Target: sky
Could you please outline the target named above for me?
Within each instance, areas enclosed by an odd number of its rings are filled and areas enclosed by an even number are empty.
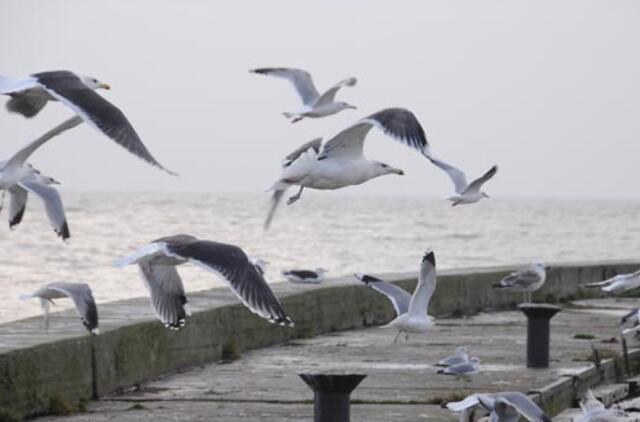
[[[403,106],[414,112],[424,127],[433,153],[464,170],[472,179],[497,163],[501,169],[485,189],[493,197],[567,197],[638,198],[640,143],[640,24],[640,1],[547,0],[537,1],[477,0],[409,1],[236,1],[230,2],[137,0],[101,2],[81,0],[4,0],[0,1],[0,75],[21,76],[41,71],[65,69],[95,77],[113,86],[104,96],[124,111],[151,152],[165,166],[181,174],[174,178],[142,162],[85,124],[44,145],[32,158],[30,163],[63,183],[62,189],[82,191],[264,192],[278,176],[280,160],[302,143],[319,136],[328,139],[362,117],[387,107]],[[452,192],[449,179],[420,155],[377,132],[369,134],[364,154],[405,170],[406,176],[386,176],[347,190],[352,193],[444,197]],[[291,124],[280,113],[299,108],[299,99],[286,81],[248,73],[250,68],[275,66],[297,67],[310,71],[320,92],[342,78],[357,76],[358,85],[341,90],[337,97],[359,107],[333,116]],[[51,104],[33,120],[0,112],[0,157],[6,157],[69,116],[71,111],[60,104]]]

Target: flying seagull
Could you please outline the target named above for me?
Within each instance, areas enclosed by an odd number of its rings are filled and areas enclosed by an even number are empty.
[[[463,204],[471,204],[480,201],[481,199],[490,197],[486,193],[480,190],[483,184],[493,177],[498,172],[498,166],[494,165],[483,175],[470,183],[467,182],[466,175],[459,169],[432,156],[428,156],[429,160],[435,165],[447,173],[453,183],[456,194],[448,198],[452,202],[452,206]]]
[[[151,155],[122,111],[94,91],[98,89],[110,89],[109,85],[103,83],[92,77],[78,75],[69,71],[47,71],[20,78],[8,78],[0,76],[0,94],[5,94],[11,97],[6,106],[8,111],[18,113],[29,118],[37,115],[44,106],[50,101],[60,101],[80,116],[91,125],[136,156],[157,167],[171,174],[176,175],[165,168]]]
[[[543,410],[528,397],[520,392],[501,392],[492,394],[473,394],[458,402],[451,402],[446,405],[448,409],[457,412],[466,412],[470,409],[477,406],[481,406],[490,412],[490,420],[498,422],[517,422],[522,417],[531,422],[552,422],[551,418],[546,415]]]
[[[463,363],[469,362],[470,359],[468,355],[468,351],[466,347],[460,345],[453,354],[442,359],[435,366],[441,366],[446,367]]]
[[[321,268],[319,268],[314,271],[312,270],[293,270],[283,271],[282,273],[289,282],[300,284],[316,284],[321,283],[324,279],[325,274],[328,270]]]
[[[579,403],[581,409],[583,413],[582,416],[575,422],[622,422],[627,420],[623,411],[619,409],[606,409],[603,403],[596,398],[591,389],[589,389],[584,394]]]
[[[46,285],[33,293],[20,295],[20,300],[25,301],[35,298],[39,298],[44,314],[44,322],[45,332],[49,327],[49,312],[50,304],[54,303],[52,299],[64,298],[67,297],[72,300],[85,328],[92,334],[99,334],[98,321],[98,314],[96,304],[90,286],[84,283],[55,282]]]
[[[395,344],[402,332],[409,333],[423,333],[429,330],[435,323],[435,319],[428,314],[428,305],[436,287],[436,271],[435,256],[433,251],[427,250],[422,260],[418,282],[413,295],[395,285],[369,275],[359,273],[354,276],[373,289],[386,296],[391,300],[397,315],[395,319],[382,328],[395,328],[399,331],[394,340]]]
[[[505,289],[510,289],[524,292],[524,301],[530,303],[532,299],[531,296],[532,292],[538,290],[544,283],[546,279],[546,273],[544,265],[540,263],[533,263],[530,268],[517,271],[512,273],[493,286],[494,288]]]
[[[387,135],[428,156],[428,144],[424,130],[413,113],[408,110],[400,108],[390,108],[382,110],[363,119],[339,133],[322,146],[319,138],[309,142],[287,156],[283,164],[281,176],[271,187],[273,191],[271,207],[265,223],[265,228],[269,227],[278,205],[287,189],[292,186],[300,186],[298,193],[290,198],[288,204],[292,204],[300,198],[304,188],[327,190],[334,190],[353,185],[358,185],[377,177],[389,174],[404,175],[403,171],[381,162],[367,159],[363,154],[364,142],[367,135],[373,127],[377,127]]]
[[[320,95],[315,86],[309,73],[303,70],[290,68],[260,68],[251,70],[249,72],[260,74],[286,79],[293,84],[303,103],[303,108],[294,112],[287,112],[283,113],[285,117],[291,119],[292,124],[304,118],[318,118],[328,116],[339,112],[346,109],[356,109],[356,107],[341,101],[335,101],[335,97],[337,93],[342,87],[347,86],[351,87],[356,85],[357,79],[353,77],[343,80],[339,82]]]
[[[230,286],[233,292],[250,311],[274,323],[293,326],[293,322],[286,314],[281,304],[275,296],[262,275],[240,247],[199,239],[190,235],[181,234],[158,239],[144,246],[129,256],[117,260],[114,265],[121,267],[137,263],[143,279],[150,293],[152,306],[162,323],[168,328],[178,330],[183,327],[188,314],[187,303],[182,281],[176,269],[177,265],[189,262],[216,274]]]
[[[472,375],[476,374],[478,372],[479,368],[480,359],[476,357],[472,357],[465,361],[454,364],[438,370],[437,373],[439,374],[450,375],[454,376],[458,379],[464,379],[470,381]]]
[[[619,274],[603,281],[583,284],[582,287],[593,288],[599,287],[603,292],[618,293],[640,287],[640,270],[635,272],[626,274]]]
[[[11,229],[22,220],[29,192],[41,198],[44,202],[47,215],[51,225],[55,232],[64,240],[70,237],[69,231],[61,198],[57,190],[49,185],[57,183],[54,179],[43,175],[25,161],[42,145],[54,137],[80,124],[83,120],[79,116],[74,116],[49,131],[20,150],[7,160],[0,163],[0,190],[7,191],[10,197],[9,224]]]

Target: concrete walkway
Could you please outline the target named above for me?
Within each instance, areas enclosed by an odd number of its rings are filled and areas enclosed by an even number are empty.
[[[278,421],[311,421],[313,411],[313,394],[296,374],[306,371],[322,372],[331,371],[369,374],[353,394],[352,421],[385,421],[402,422],[458,420],[455,416],[439,406],[442,401],[459,399],[470,393],[515,390],[526,392],[540,388],[562,377],[573,374],[590,366],[591,345],[618,353],[621,348],[617,341],[619,317],[637,303],[637,299],[601,299],[578,302],[563,309],[552,321],[551,369],[533,370],[524,367],[526,321],[523,315],[516,311],[479,314],[465,319],[441,318],[432,332],[422,336],[416,335],[393,346],[395,332],[375,327],[295,340],[276,346],[248,352],[232,363],[214,363],[162,379],[146,383],[136,390],[104,398],[89,405],[88,413],[63,418],[47,417],[38,420],[99,421],[177,421],[211,420],[231,422]],[[465,345],[482,360],[481,371],[470,383],[436,374],[437,368],[431,365],[461,345]],[[575,338],[579,337],[594,336],[592,340]]]

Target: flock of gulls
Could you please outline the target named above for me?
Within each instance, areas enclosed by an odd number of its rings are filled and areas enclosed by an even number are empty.
[[[42,200],[53,231],[65,241],[71,236],[61,197],[55,186],[58,182],[30,165],[28,160],[41,147],[55,137],[85,122],[141,160],[172,175],[178,175],[160,164],[149,151],[124,113],[116,106],[98,94],[97,90],[109,90],[110,86],[92,77],[82,76],[69,71],[49,71],[18,78],[0,77],[0,93],[9,97],[5,109],[32,119],[50,102],[58,102],[70,109],[75,115],[25,146],[0,164],[1,212],[7,195],[9,228],[13,229],[21,222],[30,193]],[[400,168],[364,157],[364,145],[368,134],[374,128],[417,152],[451,178],[454,193],[448,198],[453,206],[475,203],[489,196],[481,189],[498,171],[496,164],[480,177],[470,182],[460,169],[434,156],[418,118],[409,110],[402,108],[386,108],[360,119],[325,142],[320,137],[304,143],[284,158],[280,176],[271,186],[272,196],[264,227],[268,229],[287,190],[293,186],[299,190],[286,201],[289,206],[301,199],[304,189],[335,190],[364,183],[380,176],[405,174]],[[294,324],[264,278],[267,262],[249,256],[238,246],[200,239],[185,233],[161,237],[114,261],[117,268],[137,264],[142,279],[149,291],[152,307],[159,320],[169,329],[178,330],[184,327],[190,314],[187,298],[177,266],[190,263],[213,273],[225,282],[247,309],[272,323],[289,326]],[[433,250],[427,250],[421,260],[418,284],[412,294],[391,283],[367,274],[354,274],[364,285],[384,295],[391,301],[397,316],[384,327],[397,330],[395,344],[401,335],[425,333],[437,322],[427,308],[436,288],[436,260]],[[283,114],[294,123],[309,118],[321,118],[357,107],[335,99],[340,88],[356,86],[355,77],[344,79],[320,94],[307,71],[288,68],[258,68],[250,72],[285,79],[291,83],[302,100],[301,108]],[[450,410],[460,413],[462,421],[471,409],[482,406],[490,415],[491,421],[517,421],[521,416],[530,421],[550,421],[543,411],[525,395],[517,392],[474,394],[461,401],[447,404]],[[94,334],[99,334],[98,311],[90,286],[82,283],[53,282],[30,294],[20,295],[21,300],[40,299],[44,313],[45,329],[49,326],[49,305],[59,298],[71,298],[87,330]],[[512,274],[497,282],[493,287],[523,292],[525,301],[531,302],[531,293],[543,286],[546,276],[544,265],[537,263]],[[478,372],[480,361],[463,347],[437,363],[439,373],[466,379]],[[612,292],[640,286],[640,271],[587,286]],[[315,270],[293,270],[282,272],[285,278],[294,283],[321,283],[327,270],[319,268]],[[633,333],[640,333],[640,308],[625,317],[623,323],[634,323]],[[600,409],[591,396],[586,398],[584,409]]]

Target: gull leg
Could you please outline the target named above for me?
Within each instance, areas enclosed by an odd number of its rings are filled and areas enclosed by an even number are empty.
[[[398,330],[398,333],[395,338],[393,344],[396,344],[402,332],[401,330]]]
[[[405,342],[408,342],[409,338],[409,334],[407,332],[405,335]]]
[[[304,188],[305,187],[301,186],[297,194],[289,198],[287,202],[287,205],[290,205],[300,199],[302,192]]]

